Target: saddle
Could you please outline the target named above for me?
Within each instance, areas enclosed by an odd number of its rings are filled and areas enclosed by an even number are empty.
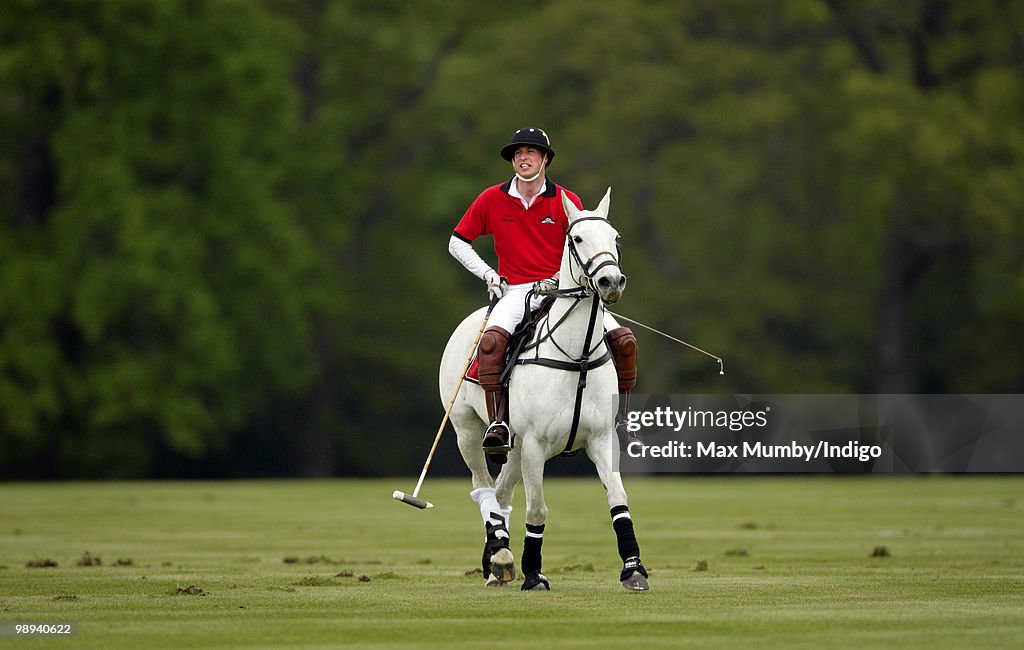
[[[518,359],[523,349],[531,342],[539,324],[547,315],[556,299],[554,296],[546,296],[538,308],[534,310],[527,310],[523,318],[512,333],[505,359],[505,368],[501,376],[501,383],[503,387],[507,388],[511,378],[512,371],[515,365],[514,360]],[[529,291],[526,299],[528,305],[533,295],[533,291]]]
[[[515,327],[512,333],[509,345],[506,351],[505,362],[505,368],[501,377],[501,385],[507,388],[515,365],[512,361],[518,358],[524,347],[528,345],[532,339],[540,322],[546,317],[555,301],[555,296],[547,296],[537,309],[525,311],[522,319]],[[473,383],[479,383],[478,374],[479,369],[478,358],[475,356],[466,374],[465,379]],[[527,294],[526,303],[529,304],[533,295],[532,291]]]

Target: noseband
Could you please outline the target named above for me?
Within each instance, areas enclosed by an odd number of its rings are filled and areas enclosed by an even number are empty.
[[[608,222],[604,217],[580,217],[571,223],[567,232],[567,242],[572,259],[580,269],[581,275],[573,278],[583,289],[585,293],[592,294],[597,292],[594,282],[595,275],[603,268],[610,265],[615,267],[622,273],[620,262],[621,256],[618,247],[615,253],[605,250],[597,252],[584,262],[577,249],[571,233],[574,226],[582,221],[597,220]],[[610,258],[595,265],[595,261],[605,255]]]

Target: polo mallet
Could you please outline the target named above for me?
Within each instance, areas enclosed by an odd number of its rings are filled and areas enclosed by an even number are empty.
[[[470,354],[459,377],[457,385],[445,412],[429,452],[414,490],[410,496],[398,490],[393,492],[393,498],[420,509],[432,508],[433,504],[417,496],[423,483],[432,459],[453,407],[470,366],[476,353],[477,346],[488,322],[490,314],[497,302],[498,298],[492,298],[484,317],[483,321],[471,347]]]
[[[622,315],[618,313],[608,312],[614,317],[631,323],[637,325],[662,336],[670,340],[688,347],[717,361],[720,369],[720,375],[725,375],[724,368],[724,362],[721,358],[689,343],[645,324]]]

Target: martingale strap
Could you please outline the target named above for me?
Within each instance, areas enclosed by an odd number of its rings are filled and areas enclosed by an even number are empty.
[[[606,350],[604,354],[591,362],[590,357],[591,351],[586,346],[594,332],[598,313],[599,297],[595,295],[592,300],[592,307],[586,336],[584,340],[584,348],[581,358],[574,362],[540,358],[517,359],[515,363],[519,365],[538,365],[568,371],[579,371],[579,377],[575,397],[573,416],[570,432],[566,445],[560,455],[569,456],[576,454],[572,449],[578,430],[581,413],[583,392],[587,385],[587,375],[590,370],[601,366],[612,359],[612,351],[605,345]]]

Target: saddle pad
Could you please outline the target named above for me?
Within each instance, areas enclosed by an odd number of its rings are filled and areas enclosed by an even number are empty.
[[[466,373],[465,378],[468,381],[479,384],[479,361],[478,357],[475,353],[473,359]]]

